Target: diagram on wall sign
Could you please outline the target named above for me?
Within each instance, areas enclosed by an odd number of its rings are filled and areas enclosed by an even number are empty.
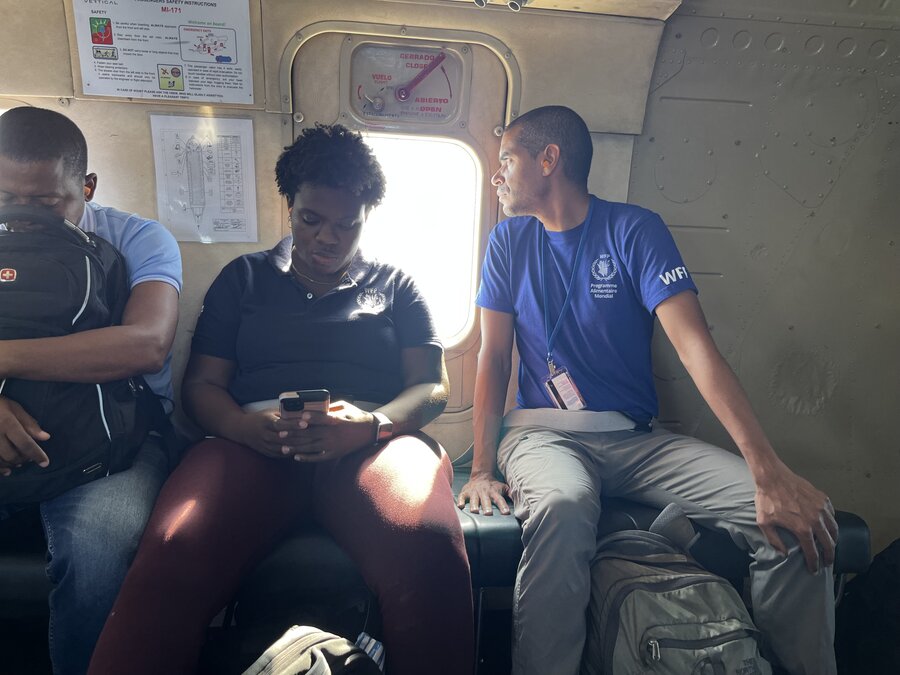
[[[257,241],[253,149],[251,120],[151,115],[158,197],[159,219],[182,241]]]
[[[170,131],[164,134],[171,145],[175,166],[168,172],[172,176],[180,176],[185,180],[179,190],[185,200],[185,203],[194,216],[199,230],[206,203],[207,181],[213,179],[216,171],[213,142],[209,137],[199,139],[193,135],[185,142],[178,133]]]
[[[179,34],[182,58],[186,61],[209,63],[223,63],[234,64],[238,62],[236,44],[237,38],[235,29],[219,28],[212,29],[204,27],[188,26],[179,26]]]

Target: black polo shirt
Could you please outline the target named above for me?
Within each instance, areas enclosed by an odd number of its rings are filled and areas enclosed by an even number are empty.
[[[242,256],[227,264],[208,290],[192,342],[192,351],[233,361],[237,369],[228,390],[239,405],[276,398],[285,390],[329,388],[333,399],[341,396],[380,403],[391,401],[403,388],[401,349],[429,345],[442,349],[427,305],[412,279],[394,266],[367,259],[358,251],[348,269],[346,282],[317,299],[289,273],[292,238],[287,237],[271,250]]]

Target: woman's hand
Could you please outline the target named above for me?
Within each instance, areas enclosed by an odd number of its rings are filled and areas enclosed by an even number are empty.
[[[297,420],[286,420],[281,418],[277,409],[248,413],[242,412],[238,426],[239,438],[235,439],[242,444],[247,446],[268,457],[285,459],[291,455],[291,448],[300,432],[297,426]]]
[[[334,460],[373,444],[375,423],[372,415],[345,401],[331,403],[328,413],[304,411],[299,419],[281,420],[281,426],[287,421],[291,427],[290,434],[290,452],[296,461],[307,462],[317,462]]]

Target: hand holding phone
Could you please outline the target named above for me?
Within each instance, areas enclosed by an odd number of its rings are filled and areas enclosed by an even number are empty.
[[[281,418],[299,418],[304,411],[328,412],[330,405],[330,394],[328,390],[322,389],[283,392],[279,396]]]

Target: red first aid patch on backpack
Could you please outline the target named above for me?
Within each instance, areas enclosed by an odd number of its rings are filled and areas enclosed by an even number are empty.
[[[0,282],[12,282],[16,280],[17,272],[14,268],[2,268],[0,271]]]

